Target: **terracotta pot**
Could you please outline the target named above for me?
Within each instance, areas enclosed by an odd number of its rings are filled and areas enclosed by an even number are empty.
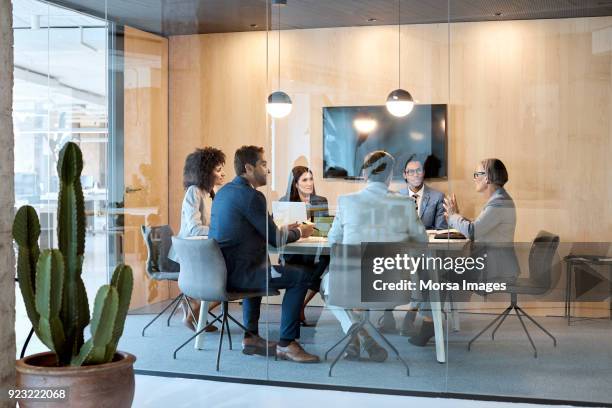
[[[22,389],[33,388],[64,388],[68,390],[67,399],[62,401],[19,400],[20,407],[25,408],[31,407],[38,408],[72,407],[77,408],[127,408],[131,407],[134,395],[135,385],[133,366],[136,359],[134,355],[122,352],[116,352],[113,362],[104,364],[78,367],[57,367],[55,353],[45,352],[26,357],[16,362],[17,376],[17,387]]]

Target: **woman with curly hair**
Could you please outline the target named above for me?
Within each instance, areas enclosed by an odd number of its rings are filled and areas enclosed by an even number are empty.
[[[215,193],[214,188],[223,185],[225,175],[223,168],[225,161],[225,155],[221,150],[211,147],[198,148],[187,156],[184,167],[183,176],[183,184],[185,191],[181,212],[181,227],[177,237],[183,238],[194,236],[203,236],[208,235],[210,220],[210,212]],[[187,308],[182,305],[183,311],[183,323],[193,331],[197,324],[189,315]],[[189,299],[196,318],[198,318],[200,302]],[[217,304],[211,304],[211,309],[217,306]],[[210,326],[213,331],[217,328]]]

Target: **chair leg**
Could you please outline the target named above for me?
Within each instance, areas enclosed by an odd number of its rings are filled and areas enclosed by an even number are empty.
[[[342,348],[340,352],[335,358],[331,364],[328,372],[328,376],[331,377],[332,375],[332,371],[334,367],[342,357],[344,354],[349,345],[354,339],[358,334],[359,331],[362,327],[362,323],[359,323],[359,324],[350,330],[349,331],[350,335],[349,339],[346,343]]]
[[[229,321],[227,317],[229,310],[228,303],[224,301],[223,306],[223,312],[226,316],[224,319],[225,325],[226,327],[229,344],[229,349],[232,350],[232,341],[231,334],[229,326]]]
[[[219,341],[217,356],[216,363],[216,369],[217,373],[219,371],[220,357],[224,334],[224,330],[227,323],[227,315],[225,312],[225,307],[222,313],[222,314],[222,316],[221,331]]]
[[[185,295],[185,302],[187,306],[187,308],[194,322],[197,324],[198,320],[196,317],[194,312],[189,301]]]
[[[368,320],[366,320],[366,322],[378,335],[384,342],[389,347],[390,347],[395,354],[398,359],[402,362],[406,369],[406,375],[410,377],[410,372],[409,367],[407,363],[401,356],[399,352],[381,332]]]
[[[228,319],[232,321],[241,328],[244,332],[248,332],[248,330],[244,325],[239,322],[232,316],[228,313]]]
[[[503,312],[503,316],[492,332],[491,336],[493,341],[495,339],[494,337],[496,332],[503,323],[511,311],[513,309],[510,307]]]
[[[533,323],[549,336],[553,341],[554,347],[556,347],[557,343],[556,338],[542,326],[534,319],[521,308],[517,306],[516,308],[526,317]]]
[[[512,306],[509,306],[505,311],[500,314],[492,321],[486,326],[475,336],[468,342],[468,352],[469,350],[470,352],[472,343],[476,340],[487,330],[492,326],[500,319],[501,319],[504,314],[507,311],[512,309]]]
[[[20,358],[24,358],[27,347],[34,333],[34,328],[32,327],[21,350],[20,357]]]
[[[353,332],[356,328],[360,327],[358,323],[354,323],[349,329],[345,335],[330,348],[328,349],[324,355],[324,360],[327,360],[328,356],[329,353],[346,339],[351,336]]]
[[[152,324],[164,313],[180,299],[181,295],[179,295],[170,303],[159,313],[142,329],[141,335],[144,337],[145,333],[145,330]]]
[[[537,358],[537,349],[531,337],[523,320],[518,309],[519,308],[515,308],[515,311],[518,318],[530,342],[532,347],[534,350],[534,358]]]
[[[168,328],[170,326],[170,322],[176,312],[178,308],[178,307],[182,301],[186,301],[185,296],[183,294],[179,295],[180,299],[175,304],[167,320],[167,324]]]
[[[176,355],[178,351],[199,335],[202,333],[209,327],[213,324],[218,321],[223,317],[221,315],[209,323],[203,328],[199,331],[198,331],[176,349],[175,350],[173,354],[173,358],[176,359]]]

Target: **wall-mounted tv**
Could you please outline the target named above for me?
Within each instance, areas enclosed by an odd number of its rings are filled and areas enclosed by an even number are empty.
[[[447,104],[434,104],[432,105],[416,105],[410,114],[401,118],[390,115],[384,106],[323,107],[323,173],[325,178],[343,178],[354,179],[361,177],[361,167],[367,154],[376,150],[385,150],[395,157],[394,180],[401,180],[404,165],[407,159],[413,155],[423,162],[427,178],[445,178],[447,174]]]

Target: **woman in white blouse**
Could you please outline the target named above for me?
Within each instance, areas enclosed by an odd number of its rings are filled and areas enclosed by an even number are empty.
[[[177,237],[183,238],[194,236],[203,236],[208,235],[210,220],[210,214],[212,203],[215,193],[214,188],[223,185],[225,175],[223,168],[225,161],[225,155],[221,150],[211,147],[206,147],[202,149],[198,148],[187,156],[184,167],[183,176],[183,185],[186,191],[182,204],[181,215],[181,227]],[[183,305],[183,323],[193,331],[198,323],[189,317],[186,309]],[[199,302],[190,300],[196,319],[199,314]],[[172,250],[169,258],[179,262]],[[216,330],[215,326],[211,326],[212,330]],[[210,308],[217,307],[214,303]]]

